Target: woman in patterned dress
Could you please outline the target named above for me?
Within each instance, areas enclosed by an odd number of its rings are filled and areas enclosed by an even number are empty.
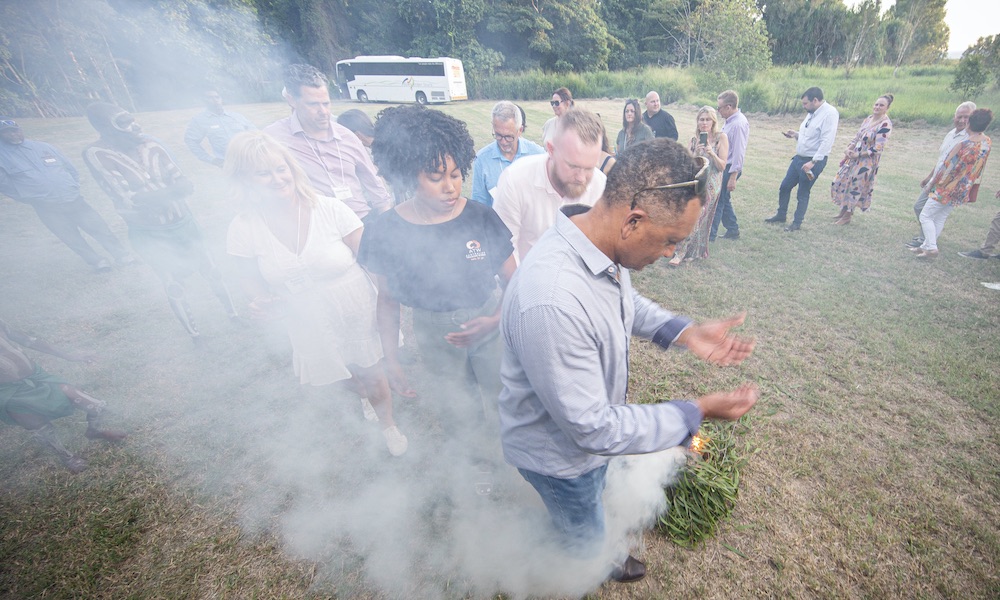
[[[707,258],[710,230],[718,199],[723,171],[727,163],[729,147],[728,137],[721,131],[716,110],[709,106],[703,106],[697,113],[696,135],[690,141],[689,150],[697,157],[704,157],[708,162],[709,169],[704,207],[697,223],[690,236],[676,247],[675,254],[668,264],[676,267],[683,260]],[[700,138],[702,133],[707,134],[707,142],[702,144]]]
[[[837,174],[832,184],[832,195],[833,203],[841,208],[834,220],[836,225],[845,225],[850,223],[855,208],[859,208],[863,212],[867,212],[871,204],[873,190],[880,160],[886,142],[892,130],[892,123],[886,113],[893,100],[893,95],[887,94],[880,97],[875,101],[872,114],[865,119],[857,133],[848,145]]]
[[[937,240],[948,216],[955,206],[975,201],[980,179],[991,149],[991,139],[983,133],[992,120],[993,114],[990,109],[978,109],[973,112],[969,119],[969,136],[953,148],[930,184],[931,189],[926,203],[920,215],[920,221],[925,240],[919,248],[911,248],[918,258],[931,259],[938,255]]]

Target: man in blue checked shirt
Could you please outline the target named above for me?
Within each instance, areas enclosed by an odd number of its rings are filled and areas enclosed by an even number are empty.
[[[494,106],[492,112],[492,125],[494,141],[478,151],[473,165],[472,186],[472,200],[492,207],[494,199],[493,194],[501,174],[508,166],[521,157],[545,153],[544,148],[527,139],[521,137],[524,127],[522,112],[516,105],[508,101],[501,101]]]

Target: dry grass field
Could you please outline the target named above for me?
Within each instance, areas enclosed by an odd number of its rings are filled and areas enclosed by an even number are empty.
[[[632,355],[633,401],[689,397],[755,380],[763,392],[740,441],[752,447],[734,515],[709,542],[688,551],[653,533],[645,534],[643,556],[651,573],[642,583],[595,588],[588,598],[997,598],[1000,591],[1000,295],[979,282],[1000,280],[1000,260],[975,261],[955,252],[978,247],[999,204],[1000,167],[989,164],[979,203],[958,208],[947,221],[937,261],[920,263],[902,245],[917,231],[911,207],[947,128],[897,126],[882,162],[873,210],[843,228],[829,224],[834,212],[827,193],[838,155],[861,122],[843,120],[830,166],[817,183],[803,230],[789,234],[761,222],[775,210],[777,187],[795,147],[779,131],[796,127],[800,118],[750,115],[752,129],[746,169],[733,199],[743,237],[713,243],[710,259],[670,269],[663,260],[635,276],[638,288],[671,309],[703,320],[748,311],[743,333],[759,340],[755,354],[737,369],[712,368],[681,352],[662,352],[640,342]],[[0,318],[53,343],[98,353],[98,364],[75,364],[33,352],[40,364],[110,402],[112,420],[133,432],[121,447],[84,441],[82,416],[61,420],[62,437],[92,463],[86,474],[70,476],[20,428],[0,427],[0,598],[413,598],[514,597],[526,594],[523,582],[502,582],[489,589],[447,566],[514,537],[503,494],[488,517],[442,506],[469,507],[433,491],[453,489],[420,457],[449,452],[446,436],[435,424],[434,382],[418,378],[421,400],[397,403],[400,421],[411,440],[411,453],[396,462],[383,455],[377,431],[351,426],[360,416],[299,390],[281,333],[256,326],[233,326],[198,275],[187,280],[193,312],[208,341],[196,349],[173,319],[153,272],[143,264],[97,276],[47,231],[29,207],[0,198]],[[191,204],[223,269],[225,230],[234,212],[217,170],[194,159],[180,141],[193,109],[138,115],[145,131],[165,141],[197,188]],[[125,226],[81,164],[80,150],[96,136],[84,119],[22,120],[27,137],[55,143],[81,168],[85,195],[124,240]],[[490,140],[489,102],[464,102],[441,108],[467,122],[479,148]],[[578,103],[601,114],[612,138],[620,127],[622,100],[583,100]],[[261,127],[288,114],[284,104],[233,106]],[[526,102],[529,138],[536,140],[550,111],[544,102]],[[683,140],[693,133],[695,106],[672,106]],[[427,482],[407,496],[393,495],[399,481]],[[469,546],[449,549],[432,541],[462,539]]]

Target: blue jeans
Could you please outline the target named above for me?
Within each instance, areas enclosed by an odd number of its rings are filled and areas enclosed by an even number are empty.
[[[809,202],[811,188],[825,167],[827,159],[815,162],[812,170],[814,177],[811,181],[802,170],[802,166],[812,159],[796,155],[792,158],[785,176],[779,187],[779,202],[776,216],[782,219],[786,218],[789,201],[792,188],[798,186],[797,193],[797,204],[793,219],[794,223],[799,224],[803,221]]]
[[[731,165],[726,165],[721,182],[721,188],[715,212],[712,223],[709,238],[713,242],[716,238],[720,223],[725,226],[727,234],[731,234],[735,236],[739,235],[739,227],[736,216],[731,203],[731,195],[728,189],[728,184],[730,177],[730,170]],[[736,176],[738,180],[742,174],[741,170]]]
[[[605,465],[575,478],[563,479],[543,475],[523,469],[518,469],[523,478],[531,484],[539,494],[561,539],[562,545],[575,556],[584,557],[596,556],[601,549],[605,531],[605,522],[602,496],[605,486],[607,466]]]

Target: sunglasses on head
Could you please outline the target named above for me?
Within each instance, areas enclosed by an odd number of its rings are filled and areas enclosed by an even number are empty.
[[[0,120],[0,127],[10,127],[19,128],[18,124],[15,121],[11,120]]]
[[[693,180],[682,182],[644,188],[633,194],[631,205],[631,209],[635,209],[638,195],[648,191],[678,189],[688,187],[693,187],[696,195],[701,196],[704,194],[707,186],[707,178],[709,163],[707,158],[699,156],[694,159],[699,162],[700,167],[695,175]]]

